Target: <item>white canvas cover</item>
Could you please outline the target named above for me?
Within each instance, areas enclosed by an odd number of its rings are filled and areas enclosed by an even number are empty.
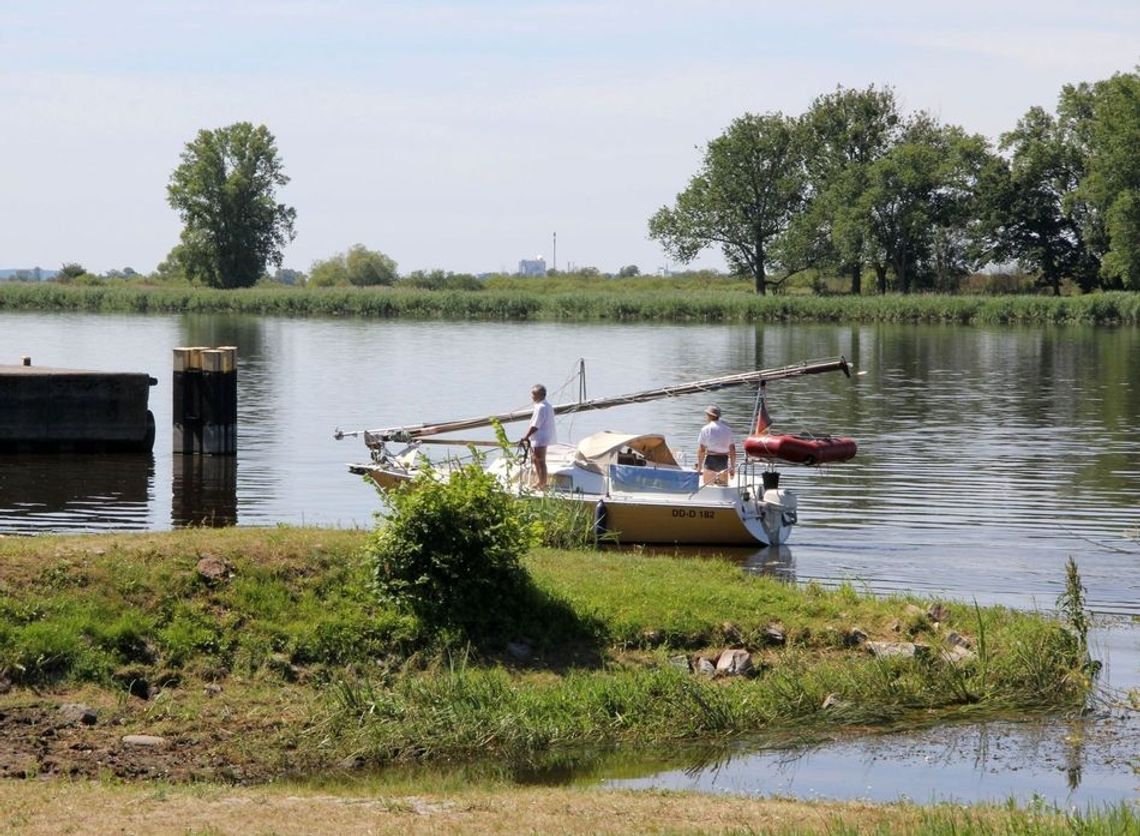
[[[575,458],[577,462],[585,466],[605,467],[615,462],[620,452],[626,448],[633,450],[645,458],[647,463],[662,466],[676,467],[677,463],[662,434],[631,434],[608,431],[603,431],[586,437],[579,442]]]

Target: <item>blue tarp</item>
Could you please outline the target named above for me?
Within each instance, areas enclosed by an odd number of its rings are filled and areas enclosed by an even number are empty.
[[[626,492],[653,492],[690,494],[696,492],[700,486],[700,474],[696,471],[664,469],[642,466],[612,464],[610,470],[611,490]]]

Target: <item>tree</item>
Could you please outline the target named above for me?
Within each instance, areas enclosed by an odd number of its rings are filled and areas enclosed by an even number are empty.
[[[857,206],[867,188],[870,165],[883,157],[898,140],[902,122],[893,91],[889,88],[877,90],[873,85],[864,90],[838,88],[834,93],[816,98],[804,117],[806,132],[805,164],[813,197],[805,211],[795,219],[789,232],[782,240],[783,260],[827,266],[851,277],[851,292],[857,296],[862,290],[862,273],[865,262],[867,229],[858,215]]]
[[[1084,107],[1088,155],[1086,175],[1080,186],[1080,195],[1095,208],[1098,223],[1089,224],[1085,234],[1095,242],[1099,234],[1106,248],[1101,265],[1101,274],[1107,286],[1140,290],[1140,155],[1137,151],[1140,146],[1140,70],[1130,73],[1119,73],[1088,88],[1079,89],[1067,88],[1063,95],[1072,99],[1070,111]]]
[[[56,277],[57,282],[64,283],[68,283],[83,276],[87,273],[86,269],[79,263],[72,262],[63,264]]]
[[[879,291],[886,292],[888,268],[893,272],[899,290],[905,294],[918,287],[945,290],[955,289],[959,278],[971,267],[969,240],[979,184],[983,171],[992,159],[983,136],[967,135],[960,127],[940,125],[928,115],[920,113],[908,120],[899,142],[868,167],[866,187],[856,205],[854,217],[866,230],[866,253],[876,272]]]
[[[214,131],[201,130],[194,141],[187,144],[167,187],[168,203],[178,211],[184,225],[178,257],[185,276],[213,287],[228,288],[253,286],[265,272],[268,264],[281,265],[284,247],[294,239],[295,209],[276,202],[276,190],[290,181],[283,172],[274,138],[266,127],[241,122]]]
[[[1083,240],[1076,192],[1084,173],[1086,158],[1068,125],[1039,107],[1033,107],[1021,118],[1014,130],[1002,135],[999,147],[1010,155],[1008,161],[1002,160],[985,172],[979,210],[982,251],[991,260],[1005,261],[1016,260],[1021,267],[1039,273],[1039,286],[1050,288],[1055,295],[1060,295],[1062,279],[1073,278],[1082,289],[1089,289],[1095,281],[1099,263]]]
[[[314,262],[310,271],[309,284],[316,286],[354,285],[358,286],[391,285],[397,278],[397,263],[391,258],[381,252],[369,250],[362,244],[355,244],[347,252],[338,254],[328,259]]]
[[[733,271],[753,277],[757,294],[767,292],[769,266],[779,266],[785,275],[770,282],[776,284],[809,265],[780,263],[768,251],[806,202],[808,184],[803,159],[803,127],[799,120],[776,113],[761,115],[747,114],[733,121],[724,134],[708,143],[700,172],[691,179],[687,188],[678,194],[673,208],[663,207],[649,220],[650,237],[660,242],[668,255],[686,264],[708,247],[718,245]]]
[[[617,274],[619,278],[625,278],[640,276],[640,271],[637,265],[628,265],[621,267]]]

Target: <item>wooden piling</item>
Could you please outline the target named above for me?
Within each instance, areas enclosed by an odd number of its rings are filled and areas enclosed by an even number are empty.
[[[172,452],[187,454],[234,455],[237,449],[237,368],[235,347],[206,348],[202,347],[174,348],[173,365],[173,407]]]

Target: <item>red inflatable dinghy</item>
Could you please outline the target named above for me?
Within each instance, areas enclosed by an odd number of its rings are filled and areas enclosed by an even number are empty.
[[[812,465],[849,460],[855,456],[857,449],[856,441],[852,438],[827,436],[813,437],[791,435],[766,434],[748,436],[744,442],[744,450],[750,456],[758,458],[775,458],[794,463]]]

